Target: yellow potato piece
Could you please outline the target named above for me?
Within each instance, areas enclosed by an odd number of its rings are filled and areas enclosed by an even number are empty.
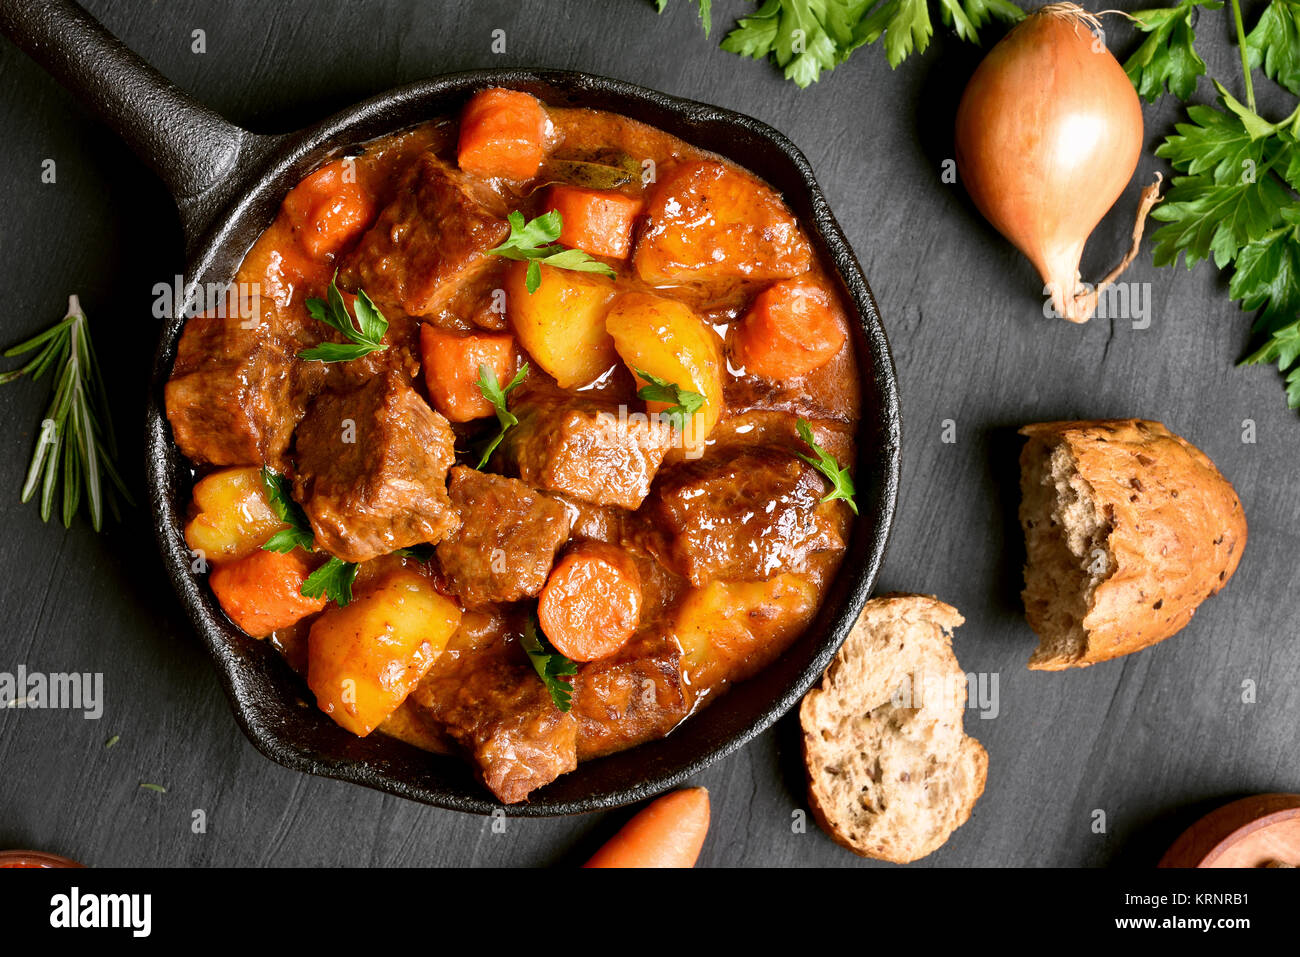
[[[803,630],[816,612],[818,593],[816,585],[805,576],[783,573],[764,581],[714,581],[687,594],[679,607],[675,623],[675,633],[683,653],[682,666],[694,685],[713,686],[721,679],[736,681],[755,673],[784,650],[786,643]]]
[[[638,387],[650,384],[637,373],[644,372],[703,396],[705,402],[693,415],[684,432],[683,443],[687,449],[701,448],[724,409],[723,381],[724,363],[721,340],[713,329],[682,302],[643,293],[625,293],[613,301],[604,322],[619,355],[638,380]],[[647,402],[648,411],[658,412],[670,407],[667,402]]]
[[[427,578],[410,570],[398,570],[378,580],[371,588],[344,607],[330,607],[312,625],[308,640],[308,685],[316,695],[318,706],[341,726],[363,738],[392,714],[419,682],[460,625],[461,611],[455,601],[439,593]]]
[[[287,527],[276,515],[266,497],[259,467],[239,467],[225,469],[208,475],[195,485],[192,497],[198,512],[185,528],[185,539],[191,549],[204,552],[206,559],[228,561],[244,557],[260,548],[275,532]]]
[[[540,266],[541,281],[537,290],[529,294],[525,285],[527,262],[514,262],[508,270],[506,280],[507,316],[519,342],[542,369],[553,377],[561,388],[573,388],[593,382],[617,363],[618,356],[605,326],[606,309],[615,292],[614,281],[604,276]]]

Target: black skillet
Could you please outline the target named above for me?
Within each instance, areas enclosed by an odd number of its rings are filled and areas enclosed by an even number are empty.
[[[525,90],[552,104],[600,108],[641,120],[749,168],[784,193],[824,259],[834,264],[861,321],[852,331],[863,378],[864,399],[856,477],[860,515],[843,565],[814,624],[782,658],[662,740],[588,763],[532,795],[530,802],[505,808],[509,815],[552,816],[620,806],[674,787],[764,730],[790,709],[819,676],[842,642],[875,583],[894,513],[899,469],[900,424],[895,373],[877,307],[857,261],[800,151],[780,133],[749,117],[610,79],[566,71],[496,69],[442,76],[381,94],[302,131],[269,137],[237,128],[172,85],[70,0],[0,0],[0,29],[85,102],[161,176],[177,202],[186,242],[188,284],[227,283],[258,234],[270,223],[284,194],[313,167],[374,138],[456,111],[472,92],[495,85]],[[457,758],[431,755],[381,735],[359,740],[311,706],[305,685],[268,643],[243,636],[223,615],[201,577],[193,575],[182,531],[192,473],[173,443],[161,400],[184,319],[164,321],[153,370],[146,420],[147,478],[159,546],[180,598],[211,654],[239,725],[261,752],[288,768],[354,782],[432,805],[486,814],[500,808]]]

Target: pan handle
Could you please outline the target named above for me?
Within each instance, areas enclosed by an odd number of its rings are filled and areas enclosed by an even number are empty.
[[[0,0],[0,30],[67,88],[93,109],[163,180],[177,203],[188,242],[207,229],[210,219],[225,206],[235,185],[237,165],[263,156],[274,138],[256,135],[234,125],[178,88],[110,33],[73,0]]]

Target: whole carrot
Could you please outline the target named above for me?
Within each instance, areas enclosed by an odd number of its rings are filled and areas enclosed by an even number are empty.
[[[586,863],[588,868],[689,868],[694,866],[706,837],[710,815],[708,792],[703,788],[690,788],[677,791],[657,799],[636,815]]]

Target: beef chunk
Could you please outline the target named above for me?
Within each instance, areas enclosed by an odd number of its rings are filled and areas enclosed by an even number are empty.
[[[469,612],[441,656],[409,699],[438,731],[472,759],[481,779],[497,798],[507,804],[524,800],[529,793],[577,767],[577,722],[573,714],[559,711],[516,641],[508,639],[506,624],[499,617]]]
[[[534,487],[563,494],[596,505],[613,505],[636,510],[649,492],[652,481],[672,442],[671,428],[643,415],[621,416],[616,405],[586,400],[571,400],[563,403],[527,402],[514,410],[521,423],[508,433],[500,454],[507,468]]]
[[[183,330],[172,375],[164,390],[167,415],[180,450],[190,460],[217,465],[281,465],[295,426],[302,415],[311,390],[294,361],[293,346],[260,328],[246,329],[238,316],[199,315],[190,319]]]
[[[576,676],[572,711],[577,721],[577,749],[579,760],[586,760],[665,736],[689,713],[693,696],[681,670],[681,649],[672,635],[644,633],[635,637],[615,655],[582,666]]]
[[[410,315],[423,316],[437,311],[494,260],[486,251],[502,243],[510,229],[500,214],[498,196],[473,189],[464,176],[430,153],[425,153],[413,164],[397,194],[349,256],[347,273],[376,301],[396,303]]]
[[[545,582],[557,551],[569,537],[569,516],[563,506],[514,479],[456,466],[450,470],[449,497],[461,520],[460,528],[437,545],[437,558],[453,592],[468,606],[479,606],[491,602],[510,602],[537,595]]]
[[[644,510],[648,526],[653,530],[646,544],[666,565],[698,587],[712,580],[763,580],[777,572],[804,570],[809,554],[844,548],[837,521],[819,505],[827,486],[820,474],[785,448],[767,445],[744,447],[720,445],[698,460],[684,461],[663,472]]]
[[[415,544],[439,541],[460,523],[446,491],[446,474],[454,459],[453,434],[446,420],[431,409],[397,373],[386,373],[351,393],[322,395],[311,405],[297,432],[295,495],[309,518],[318,544],[345,561],[360,562]]]

